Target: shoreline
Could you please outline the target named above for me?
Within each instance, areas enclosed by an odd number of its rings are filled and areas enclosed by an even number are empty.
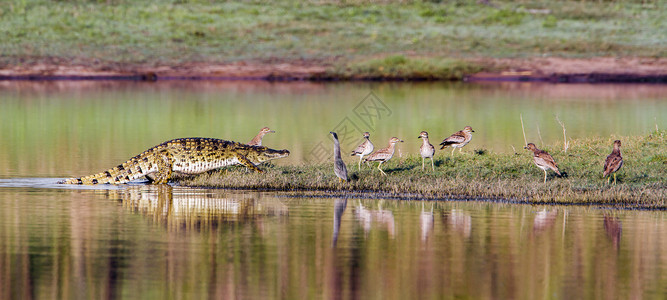
[[[612,140],[600,138],[570,140],[572,145],[566,152],[557,144],[543,146],[557,162],[561,172],[569,174],[559,178],[550,170],[546,184],[542,183],[543,173],[533,163],[531,153],[490,153],[486,151],[453,155],[439,152],[435,158],[435,171],[421,169],[421,157],[414,154],[401,158],[395,158],[382,166],[387,176],[381,175],[374,164],[358,170],[355,162],[347,162],[349,181],[340,183],[333,173],[333,163],[295,166],[277,166],[269,164],[261,167],[265,173],[248,173],[241,167],[232,167],[195,176],[176,179],[175,183],[181,186],[234,189],[268,190],[294,192],[301,194],[347,197],[354,196],[429,200],[462,199],[505,201],[512,203],[537,204],[581,205],[634,209],[667,210],[667,204],[667,151],[664,147],[667,142],[667,131],[663,130],[642,136],[620,137],[625,143],[622,151],[625,166],[618,172],[618,185],[608,184],[607,178],[602,178],[602,164],[611,148]]]
[[[230,81],[241,80],[330,82],[343,81],[459,81],[482,82],[537,82],[560,83],[644,83],[663,84],[667,83],[667,58],[621,58],[597,57],[585,59],[547,58],[513,59],[493,59],[489,58],[462,60],[454,61],[460,65],[459,69],[425,73],[418,69],[410,70],[409,65],[436,64],[431,58],[409,58],[398,56],[409,69],[393,70],[389,65],[385,70],[382,64],[391,64],[392,57],[372,61],[370,68],[363,61],[360,68],[353,65],[336,66],[330,63],[298,61],[288,61],[276,63],[259,63],[247,62],[225,63],[181,63],[158,65],[124,64],[116,63],[105,64],[97,62],[72,64],[35,63],[0,66],[0,81],[47,81],[76,80],[155,81],[184,80],[213,80]]]

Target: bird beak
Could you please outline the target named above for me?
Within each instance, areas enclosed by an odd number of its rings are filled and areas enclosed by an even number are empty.
[[[522,148],[524,149],[528,149],[528,147],[526,146],[524,147]]]
[[[273,130],[271,130],[267,132],[271,133],[275,133],[275,131]]]
[[[475,132],[473,129],[471,132]]]
[[[400,140],[400,142],[405,142],[402,140]]]
[[[418,138],[422,138],[422,136],[418,136]]]

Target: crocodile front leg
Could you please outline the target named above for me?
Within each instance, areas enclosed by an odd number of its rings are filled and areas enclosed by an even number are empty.
[[[248,168],[260,173],[264,172],[260,169],[243,155],[239,155],[238,159],[240,163]]]
[[[157,156],[156,162],[158,167],[158,171],[151,176],[153,180],[152,184],[166,184],[171,177],[172,173],[173,156],[167,151],[161,151]]]

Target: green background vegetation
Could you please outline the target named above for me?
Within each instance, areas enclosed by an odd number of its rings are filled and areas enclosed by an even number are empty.
[[[222,63],[245,61],[268,63],[279,62],[309,62],[329,66],[338,75],[378,70],[375,75],[388,74],[399,77],[411,72],[427,77],[455,77],[461,72],[469,72],[491,67],[486,63],[472,61],[480,57],[503,58],[518,58],[552,56],[575,57],[620,56],[664,57],[667,53],[667,12],[662,1],[492,1],[490,6],[471,1],[414,2],[402,3],[391,1],[376,3],[369,1],[255,1],[237,2],[166,0],[53,1],[37,0],[0,2],[0,64],[9,65],[37,62],[66,63],[80,63],[103,66],[110,63],[153,64],[176,64],[186,62],[209,62]]]

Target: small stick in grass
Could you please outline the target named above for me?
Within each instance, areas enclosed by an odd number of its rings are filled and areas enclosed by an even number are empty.
[[[556,115],[556,119],[561,126],[563,130],[564,140],[564,151],[566,154],[569,147],[569,143],[567,140],[566,133],[566,129],[564,124],[558,117],[558,115]]]
[[[524,145],[527,145],[527,141],[525,133],[524,125],[522,117],[522,114],[520,114],[520,118],[521,122],[523,135],[524,139]]]

